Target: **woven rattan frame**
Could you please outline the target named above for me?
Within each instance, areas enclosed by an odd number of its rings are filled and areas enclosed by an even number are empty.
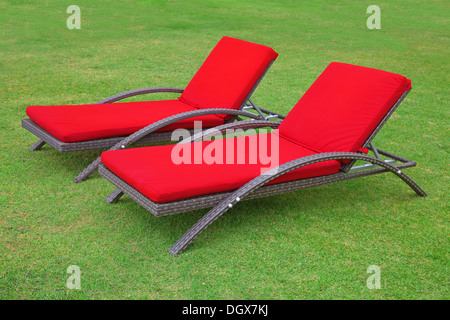
[[[105,149],[110,147],[125,139],[127,137],[117,137],[102,139],[70,143],[65,143],[56,138],[43,129],[30,119],[22,119],[22,127],[37,136],[41,138],[40,140],[33,145],[29,150],[34,151],[38,150],[46,143],[55,149],[60,152],[68,152],[101,149]],[[135,144],[148,144],[152,143],[170,141],[171,132],[156,132],[151,135],[145,137],[139,141]]]

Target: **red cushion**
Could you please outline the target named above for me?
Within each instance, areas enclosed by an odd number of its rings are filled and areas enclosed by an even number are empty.
[[[37,124],[55,137],[64,142],[77,142],[117,136],[127,136],[144,127],[157,121],[176,114],[189,111],[199,110],[178,100],[167,100],[163,101],[130,102],[103,104],[81,105],[43,106],[31,106],[26,109],[27,115]],[[193,121],[202,121],[202,127],[213,127],[224,123],[224,119],[214,115],[208,115],[180,121],[164,128],[158,131],[169,131],[179,128],[184,128],[188,129],[193,128]]]
[[[184,102],[199,108],[230,108],[238,109],[268,66],[271,61],[276,59],[278,55],[274,50],[269,47],[241,40],[228,37],[223,37],[210,54],[188,85],[179,99]],[[229,116],[222,115],[226,118]]]
[[[287,139],[318,152],[346,151],[355,152],[359,149],[394,104],[405,91],[411,88],[411,81],[400,75],[374,69],[341,63],[331,63],[308,90],[279,126],[280,135]]]
[[[202,195],[233,190],[238,188],[257,176],[261,174],[261,167],[267,168],[270,164],[264,163],[258,158],[255,164],[249,164],[251,154],[258,155],[260,150],[251,150],[249,139],[265,137],[269,143],[269,151],[272,133],[249,137],[228,138],[227,140],[234,139],[234,164],[227,164],[226,158],[222,158],[223,164],[176,164],[172,161],[171,156],[173,145],[158,146],[102,152],[101,161],[118,176],[150,199],[156,202],[167,202]],[[274,183],[337,173],[341,164],[336,161],[328,161],[301,168],[278,178],[270,183]],[[279,142],[279,164],[315,153],[280,137]],[[237,148],[241,142],[245,142],[245,164],[238,164],[237,157]],[[200,148],[202,154],[211,141],[194,143]],[[230,154],[231,147],[227,148],[225,143],[224,154]],[[254,141],[251,145],[255,146],[259,143]],[[194,151],[191,152],[192,160]]]

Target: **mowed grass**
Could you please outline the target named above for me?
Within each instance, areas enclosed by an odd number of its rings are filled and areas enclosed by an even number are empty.
[[[366,9],[372,1],[227,1],[55,1],[0,1],[0,299],[449,299],[449,168],[448,163],[449,141],[449,23],[450,7],[448,1],[381,1],[381,30],[368,30]],[[115,188],[96,173],[86,182],[75,184],[71,179],[98,155],[98,151],[61,154],[47,145],[37,153],[27,150],[37,139],[20,126],[27,106],[91,103],[125,90],[154,86],[184,87],[217,42],[224,35],[272,46],[280,55],[254,94],[254,100],[264,107],[286,114],[329,63],[335,61],[357,64],[403,74],[412,80],[413,89],[377,137],[377,146],[417,161],[418,166],[407,171],[430,195],[422,199],[392,174],[386,174],[240,203],[213,224],[181,255],[173,257],[165,251],[208,210],[203,210],[157,219],[126,196],[112,206],[103,201]],[[81,7],[81,30],[67,30],[67,7],[73,3]],[[72,264],[81,268],[81,290],[67,290],[67,269]],[[370,264],[381,268],[381,290],[370,290],[366,285]],[[176,97],[170,94],[158,94],[136,99],[162,99]]]

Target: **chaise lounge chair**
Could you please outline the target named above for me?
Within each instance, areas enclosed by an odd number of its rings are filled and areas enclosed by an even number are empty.
[[[209,207],[214,207],[179,239],[169,251],[173,255],[180,253],[207,227],[239,201],[277,194],[391,171],[406,183],[420,196],[426,196],[425,192],[401,170],[415,166],[415,162],[374,147],[373,138],[411,89],[411,81],[400,75],[374,69],[341,63],[331,63],[303,96],[283,121],[246,120],[219,126],[215,129],[222,133],[230,129],[245,128],[278,127],[274,132],[222,139],[225,146],[224,157],[237,151],[236,146],[243,142],[247,159],[256,151],[251,149],[251,139],[256,137],[268,141],[276,136],[278,140],[279,165],[262,174],[263,160],[252,163],[240,164],[205,164],[178,164],[173,161],[174,148],[181,148],[182,144],[107,151],[102,154],[98,173],[118,188],[105,200],[111,204],[125,194],[156,216],[160,216]],[[212,134],[212,130],[206,130],[192,138],[184,147],[197,148],[205,153],[212,143],[220,140],[204,141]],[[134,139],[138,139],[155,129],[150,127],[135,134]],[[367,155],[369,148],[373,156]]]
[[[238,120],[243,116],[256,119],[283,119],[282,115],[258,107],[250,97],[278,55],[274,50],[266,46],[224,36],[212,51],[185,89],[166,87],[156,87],[133,90],[117,94],[90,105],[38,106],[30,106],[25,110],[30,119],[22,119],[22,126],[40,139],[29,150],[34,151],[41,149],[45,142],[61,152],[108,148],[113,146],[129,135],[149,125],[167,117],[180,114],[179,121],[156,131],[137,142],[138,144],[168,141],[171,139],[171,131],[178,128],[192,129],[195,121],[202,121],[203,127],[213,127]],[[113,103],[129,97],[156,92],[167,92],[182,93],[178,99],[158,101],[130,102]],[[77,182],[84,180],[97,169],[98,159],[81,172],[73,181]]]

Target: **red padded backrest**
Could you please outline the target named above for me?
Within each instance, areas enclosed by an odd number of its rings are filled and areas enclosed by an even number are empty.
[[[411,88],[411,81],[403,76],[396,74],[379,70],[347,64],[332,62],[308,90],[279,126],[279,132],[281,136],[317,152],[323,152],[344,151],[355,152],[359,150],[372,132],[403,93]]]
[[[181,101],[198,108],[222,108],[239,109],[244,100],[268,66],[272,60],[276,59],[278,55],[274,50],[269,47],[241,40],[228,37],[223,37],[209,55],[203,64],[187,86],[180,98]]]

